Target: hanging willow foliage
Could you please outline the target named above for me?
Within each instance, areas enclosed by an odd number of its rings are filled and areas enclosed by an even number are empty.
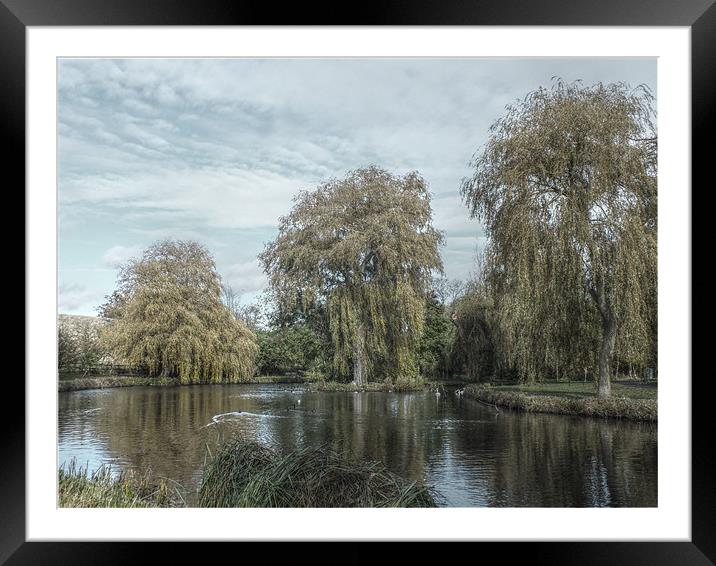
[[[488,271],[508,357],[527,381],[558,368],[570,373],[598,370],[600,396],[610,394],[610,366],[616,342],[632,359],[644,360],[651,352],[651,344],[655,341],[657,228],[656,135],[652,95],[644,86],[634,90],[621,83],[586,87],[557,81],[551,89],[539,88],[511,107],[491,128],[487,146],[473,159],[474,175],[463,181],[462,193],[473,215],[483,220],[490,239],[487,253]]]
[[[485,281],[479,277],[465,284],[464,292],[451,304],[451,319],[457,330],[457,335],[455,355],[466,367],[468,379],[475,382],[487,380],[500,372],[499,364],[501,360],[496,354],[500,337],[499,332],[500,328],[496,321],[493,300],[486,288]]]
[[[433,271],[442,271],[442,264],[438,250],[443,235],[433,228],[429,193],[425,181],[415,172],[399,178],[375,166],[351,172],[344,180],[331,180],[313,191],[299,193],[290,214],[280,219],[279,234],[275,241],[268,244],[260,257],[278,298],[289,303],[299,302],[306,308],[313,304],[325,305],[334,349],[334,372],[343,377],[351,376],[358,384],[370,379],[412,379],[417,377],[416,351],[424,323],[426,291]]]
[[[129,260],[120,270],[116,295],[121,296],[120,316],[108,326],[104,338],[118,359],[131,366],[144,368],[151,375],[178,377],[181,383],[232,382],[246,380],[253,375],[257,346],[254,334],[222,304],[220,282],[213,259],[208,251],[196,242],[167,240],[155,244],[146,250],[140,259]]]

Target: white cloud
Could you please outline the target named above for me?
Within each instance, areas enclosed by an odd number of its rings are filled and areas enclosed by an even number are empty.
[[[156,97],[158,101],[162,104],[168,105],[172,105],[180,102],[180,98],[177,95],[173,88],[165,84],[160,84],[156,92]]]
[[[297,190],[315,185],[315,180],[290,178],[266,170],[220,169],[207,168],[179,170],[161,169],[128,177],[119,175],[88,175],[67,180],[61,187],[61,203],[68,206],[78,203],[88,203],[110,205],[116,209],[117,214],[141,215],[145,222],[162,221],[162,228],[171,228],[172,224],[184,224],[189,220],[202,226],[210,226],[216,228],[246,228],[277,225],[278,217],[288,212],[292,196]]]
[[[65,59],[59,65],[59,194],[61,215],[62,269],[87,262],[86,241],[103,241],[105,248],[130,236],[146,243],[166,237],[188,237],[212,244],[227,281],[248,295],[266,286],[265,276],[247,250],[259,250],[270,229],[289,211],[293,194],[358,167],[376,163],[399,173],[418,169],[433,191],[434,226],[446,232],[447,246],[442,250],[447,277],[462,277],[472,269],[475,248],[484,245],[480,223],[471,218],[459,194],[460,180],[469,173],[468,161],[485,140],[490,124],[504,112],[504,106],[558,75],[566,80],[617,81],[655,85],[656,64],[649,60],[545,59],[513,60],[461,59],[265,60],[251,59]],[[94,250],[96,264],[114,267],[139,249],[116,245],[104,252]],[[66,304],[75,304],[88,290],[67,290]],[[239,258],[233,253],[236,236],[243,238]]]
[[[247,294],[254,293],[267,287],[268,281],[258,261],[255,259],[230,265],[222,273],[224,282],[229,284],[238,294]]]
[[[88,305],[94,305],[98,299],[102,297],[102,293],[93,289],[88,289],[85,285],[75,283],[71,284],[60,284],[59,291],[59,309],[60,313],[70,313],[82,310],[86,312]]]
[[[103,264],[110,267],[116,268],[123,264],[128,260],[134,257],[139,257],[143,251],[139,246],[125,246],[117,245],[119,246],[114,246],[109,249],[103,254],[102,259]]]

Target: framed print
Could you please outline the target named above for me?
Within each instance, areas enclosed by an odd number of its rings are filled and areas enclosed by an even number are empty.
[[[105,552],[140,561],[140,542],[162,541],[169,558],[182,541],[459,541],[508,543],[545,562],[628,562],[709,564],[715,560],[713,464],[708,429],[709,380],[691,370],[691,178],[705,171],[706,134],[713,111],[715,7],[703,0],[655,7],[641,1],[519,7],[506,3],[359,6],[353,21],[308,12],[272,14],[262,7],[185,2],[181,8],[125,2],[2,2],[1,41],[6,58],[2,116],[10,161],[19,169],[25,139],[26,257],[26,382],[9,386],[25,399],[24,429],[7,429],[0,558],[12,564],[95,560]]]

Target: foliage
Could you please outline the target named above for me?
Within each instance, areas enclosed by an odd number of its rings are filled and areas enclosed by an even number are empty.
[[[453,304],[459,297],[465,294],[467,286],[465,282],[461,280],[450,279],[441,276],[439,277],[433,277],[431,284],[431,298],[437,301],[446,308]]]
[[[77,347],[70,333],[66,327],[59,323],[58,328],[58,367],[61,372],[69,368],[74,366],[77,355]]]
[[[97,308],[98,316],[106,318],[113,319],[121,317],[128,298],[128,296],[121,290],[115,290],[109,295],[105,296],[105,302]]]
[[[259,373],[264,375],[308,372],[315,374],[325,375],[330,370],[330,343],[326,345],[326,340],[314,330],[304,323],[297,325],[268,330],[260,330],[256,332],[259,346],[257,364]]]
[[[145,368],[149,376],[177,377],[181,383],[245,381],[253,375],[257,349],[255,335],[221,303],[220,277],[216,271],[213,258],[205,248],[196,242],[165,240],[150,246],[139,259],[132,259],[121,267],[118,292],[125,298],[120,317],[108,327],[104,338],[117,358],[130,366]]]
[[[495,317],[493,300],[483,282],[475,279],[466,286],[464,294],[456,299],[453,304],[451,317],[456,330],[451,362],[454,369],[466,367],[468,380],[477,382],[493,376],[498,373],[505,373],[505,369],[499,367],[500,360],[496,353],[499,346],[499,328]]]
[[[205,466],[199,493],[199,504],[203,507],[226,507],[341,508],[364,507],[436,507],[434,494],[427,487],[405,480],[388,470],[381,463],[357,461],[353,456],[340,453],[326,446],[306,448],[282,454],[260,444],[243,441],[237,437],[225,443]]]
[[[223,283],[221,285],[221,298],[223,303],[234,316],[237,320],[241,321],[250,329],[255,333],[262,325],[264,314],[260,305],[256,303],[246,305],[241,303],[241,295],[235,291],[231,285]]]
[[[97,325],[83,317],[73,317],[72,322],[69,323],[61,318],[58,323],[58,369],[60,373],[73,373],[83,375],[89,374],[105,360],[107,353],[100,339]]]
[[[418,362],[421,376],[428,379],[445,379],[450,373],[452,347],[456,332],[444,305],[438,298],[438,293],[432,292],[425,301],[425,318],[424,329],[420,342],[418,356]]]
[[[333,350],[325,306],[315,302],[307,305],[296,302],[282,300],[277,293],[277,289],[269,289],[263,294],[262,302],[264,317],[268,328],[257,332],[259,347],[258,363],[259,373],[263,374],[280,373],[300,373],[308,380],[321,380],[332,376],[332,364]]]
[[[348,377],[352,373],[355,382],[362,383],[367,379],[415,379],[418,373],[416,355],[418,342],[423,329],[425,293],[432,271],[443,269],[438,249],[443,236],[431,226],[430,196],[424,180],[415,172],[399,178],[375,166],[351,172],[344,180],[331,180],[313,191],[301,193],[296,197],[292,211],[280,220],[278,237],[268,245],[260,257],[280,303],[308,308],[316,304],[325,309],[334,350],[333,369],[338,376]]]
[[[652,96],[645,88],[632,90],[623,84],[584,86],[557,81],[551,89],[539,88],[514,105],[492,126],[489,141],[473,162],[475,173],[463,182],[462,191],[472,215],[483,220],[490,239],[487,255],[488,277],[503,338],[504,354],[528,382],[556,368],[575,375],[584,368],[599,369],[599,395],[610,395],[610,366],[616,341],[635,358],[645,359],[653,339],[656,313],[656,252],[657,246],[656,137]]]

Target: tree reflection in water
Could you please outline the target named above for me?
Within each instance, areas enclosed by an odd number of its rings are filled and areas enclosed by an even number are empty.
[[[527,415],[495,410],[470,400],[457,398],[449,392],[438,398],[432,393],[380,393],[310,392],[296,386],[240,385],[214,385],[175,387],[139,387],[59,393],[59,465],[76,456],[79,464],[96,467],[104,463],[147,470],[192,487],[198,481],[208,445],[212,447],[220,436],[234,434],[288,450],[325,443],[354,452],[360,458],[383,461],[388,468],[408,478],[431,483],[445,496],[445,504],[456,506],[631,506],[657,506],[657,430],[656,425],[548,415]]]

